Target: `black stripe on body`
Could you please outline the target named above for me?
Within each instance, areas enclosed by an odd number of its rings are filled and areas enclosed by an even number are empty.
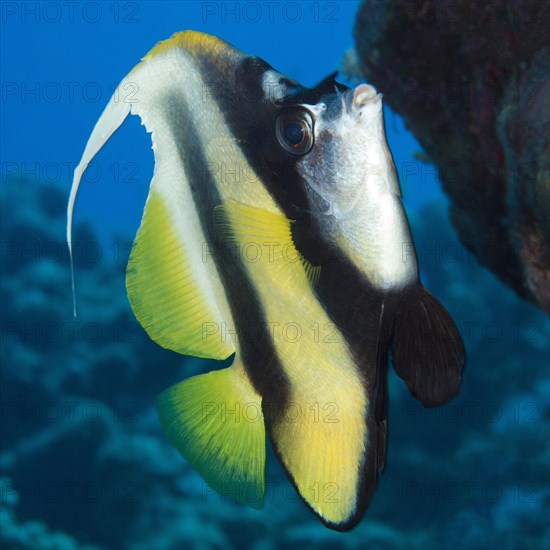
[[[282,150],[275,135],[275,122],[282,107],[264,95],[262,80],[265,73],[274,69],[258,57],[247,56],[236,66],[220,74],[220,68],[216,59],[201,55],[198,59],[198,67],[205,82],[216,82],[211,91],[212,96],[217,103],[233,135],[249,165],[262,179],[256,184],[263,184],[289,219],[297,219],[295,213],[307,206],[307,196],[302,185],[280,185],[280,180],[285,181],[294,174],[286,174],[294,168],[288,163],[288,155]],[[296,95],[301,90],[296,83],[282,77],[281,85],[286,87]]]
[[[193,122],[192,116],[187,105],[181,105],[183,121],[171,120],[174,135],[183,136],[178,143],[180,159],[191,185],[195,207],[199,214],[202,230],[210,247],[231,311],[239,338],[240,357],[253,385],[260,395],[268,396],[275,409],[274,414],[283,409],[284,405],[288,400],[288,382],[267,329],[265,313],[253,284],[239,255],[228,253],[232,246],[229,237],[220,233],[213,216],[214,208],[223,202],[217,188],[215,179],[209,171],[204,168],[209,165],[202,144],[202,139]],[[185,132],[175,131],[178,124],[185,124]],[[250,327],[254,327],[255,332],[251,338]],[[173,101],[170,97],[166,101]]]

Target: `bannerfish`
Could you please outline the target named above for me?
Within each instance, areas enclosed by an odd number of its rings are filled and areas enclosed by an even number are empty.
[[[310,89],[276,71],[260,58],[244,54],[222,40],[206,34],[186,30],[156,45],[121,82],[93,130],[75,174],[69,200],[67,238],[71,248],[71,225],[76,194],[85,168],[130,113],[139,116],[151,136],[156,166],[127,269],[127,294],[136,317],[153,341],[180,354],[222,360],[233,356],[232,366],[183,380],[156,398],[160,421],[171,442],[214,490],[259,509],[265,497],[266,433],[276,456],[304,502],[327,527],[346,532],[360,522],[385,463],[387,426],[387,367],[390,354],[396,371],[423,406],[443,404],[458,393],[464,359],[463,342],[448,312],[420,283],[416,258],[395,169],[385,136],[381,95],[368,83],[349,89],[331,75]]]

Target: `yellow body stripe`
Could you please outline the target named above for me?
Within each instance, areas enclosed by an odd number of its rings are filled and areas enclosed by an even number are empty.
[[[262,254],[245,263],[257,290],[266,314],[265,321],[270,328],[275,348],[290,383],[290,402],[281,420],[270,429],[276,448],[302,496],[319,515],[332,523],[343,523],[355,513],[366,440],[366,427],[365,412],[368,405],[362,380],[341,334],[332,323],[314,295],[307,269],[301,261],[291,238],[289,221],[282,216],[249,207],[228,203],[223,207],[236,240],[244,251],[248,246]]]

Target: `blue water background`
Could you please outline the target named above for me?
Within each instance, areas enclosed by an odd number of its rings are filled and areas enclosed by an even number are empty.
[[[24,183],[51,181],[67,186],[72,177],[72,169],[79,160],[92,129],[117,84],[158,41],[168,38],[175,32],[188,29],[203,31],[219,36],[243,51],[259,56],[283,73],[311,87],[337,68],[345,51],[353,45],[352,29],[359,1],[336,2],[269,3],[257,2],[168,2],[83,3],[70,9],[61,3],[44,4],[34,13],[34,2],[26,2],[16,8],[9,3],[3,7],[2,57],[3,90],[2,139],[5,177],[20,167]],[[76,220],[89,220],[101,235],[103,244],[119,229],[135,231],[138,226],[153,167],[150,139],[136,117],[130,117],[96,158],[83,180],[76,211]],[[438,189],[434,170],[422,174],[422,185],[412,190],[409,185],[425,168],[412,158],[413,151],[420,149],[413,137],[404,129],[400,118],[387,112],[388,137],[397,167],[406,176],[402,179],[406,199],[411,206],[419,204]]]

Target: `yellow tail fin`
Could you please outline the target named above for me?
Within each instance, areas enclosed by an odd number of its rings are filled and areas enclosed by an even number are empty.
[[[260,397],[255,391],[241,366],[235,364],[228,368],[193,377],[168,389],[157,398],[157,406],[161,423],[170,441],[182,455],[201,475],[210,486],[224,496],[229,496],[240,502],[256,508],[262,508],[265,489],[265,429]]]

